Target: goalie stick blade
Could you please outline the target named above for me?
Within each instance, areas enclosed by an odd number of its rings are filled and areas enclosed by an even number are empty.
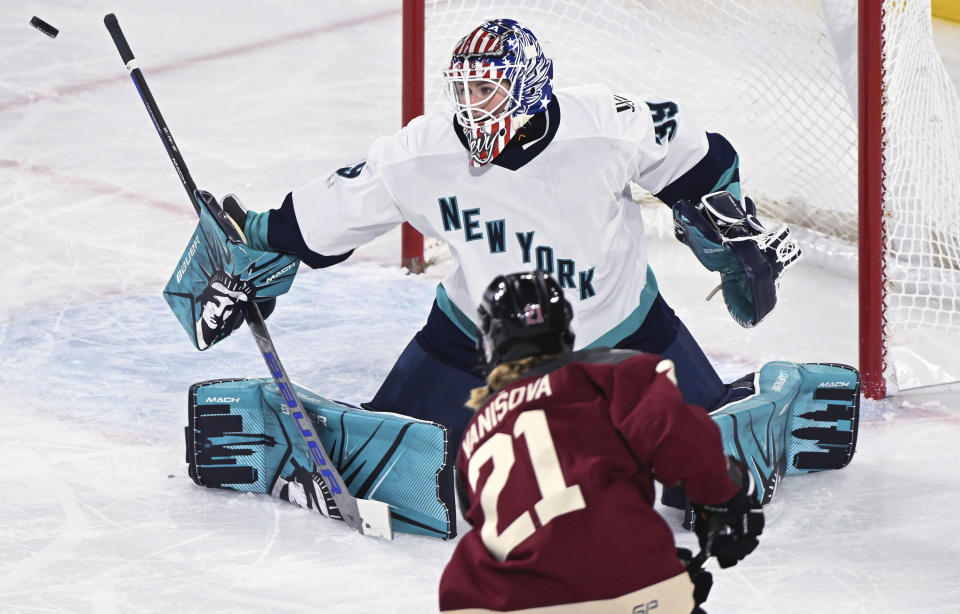
[[[378,501],[370,499],[356,499],[359,514],[361,521],[362,534],[373,537],[377,537],[389,540],[393,540],[393,533],[390,514],[390,508],[388,504]]]

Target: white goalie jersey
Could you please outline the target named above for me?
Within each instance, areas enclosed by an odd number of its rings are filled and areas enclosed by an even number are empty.
[[[655,194],[695,166],[709,150],[705,131],[681,113],[675,103],[616,95],[600,85],[558,90],[547,112],[549,128],[542,136],[514,145],[535,154],[513,169],[494,163],[479,168],[469,165],[469,153],[460,141],[449,115],[419,116],[398,133],[376,140],[364,162],[341,170],[291,193],[297,223],[308,249],[321,255],[341,254],[366,243],[406,220],[424,235],[446,241],[456,264],[438,290],[438,306],[470,336],[475,337],[476,308],[484,290],[494,276],[538,268],[554,276],[575,308],[573,326],[578,347],[614,344],[638,327],[656,295],[656,282],[648,270],[643,225],[629,188],[631,180]]]

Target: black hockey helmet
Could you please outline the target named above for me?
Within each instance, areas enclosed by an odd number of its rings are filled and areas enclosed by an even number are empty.
[[[491,366],[504,362],[541,354],[559,353],[572,349],[574,338],[570,325],[573,316],[571,307],[558,283],[544,272],[536,271],[502,275],[495,278],[485,291],[478,311],[481,322],[481,335],[480,344],[485,362]]]

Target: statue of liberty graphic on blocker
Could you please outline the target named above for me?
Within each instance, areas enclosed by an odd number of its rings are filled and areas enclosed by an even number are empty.
[[[196,338],[199,349],[204,350],[213,343],[231,332],[242,323],[245,308],[254,294],[254,288],[249,282],[242,280],[237,276],[230,276],[225,271],[219,270],[212,275],[206,288],[198,297],[199,309],[199,317],[196,321]]]

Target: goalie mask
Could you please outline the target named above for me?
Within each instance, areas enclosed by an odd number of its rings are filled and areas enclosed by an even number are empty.
[[[552,61],[544,56],[539,42],[531,31],[511,19],[498,19],[485,22],[459,41],[453,53],[449,67],[444,71],[445,91],[454,107],[456,120],[465,132],[470,147],[471,165],[482,166],[495,159],[515,134],[533,114],[545,111],[552,97]]]
[[[558,283],[542,271],[537,270],[533,272],[498,276],[485,291],[478,311],[481,321],[481,345],[486,363],[491,366],[504,362],[537,355],[560,353],[572,349],[575,334],[569,328],[573,316],[571,304],[566,300]]]

